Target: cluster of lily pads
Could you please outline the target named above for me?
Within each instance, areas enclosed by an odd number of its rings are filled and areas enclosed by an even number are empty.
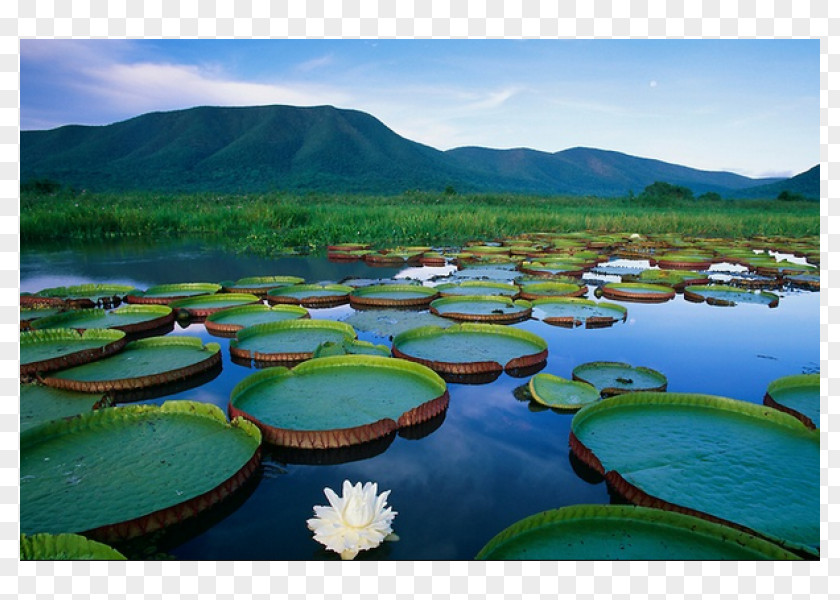
[[[447,382],[482,383],[505,373],[530,378],[528,389],[533,401],[556,410],[576,411],[569,443],[578,459],[604,476],[613,489],[639,507],[571,507],[530,517],[499,534],[480,553],[479,558],[668,558],[686,547],[703,548],[702,557],[785,557],[815,554],[820,535],[812,504],[818,501],[818,470],[807,471],[818,455],[819,376],[792,376],[769,384],[763,407],[711,396],[666,393],[667,378],[652,369],[610,361],[576,366],[569,379],[542,372],[550,349],[542,337],[510,325],[531,319],[566,327],[607,327],[627,319],[627,307],[616,302],[666,302],[681,293],[686,300],[724,306],[745,302],[777,305],[780,297],[766,290],[789,286],[819,289],[818,250],[813,240],[758,239],[743,243],[658,236],[533,233],[510,239],[476,243],[454,250],[415,247],[374,250],[364,244],[336,244],[327,250],[331,261],[363,260],[372,265],[456,266],[442,281],[362,280],[306,283],[302,278],[283,275],[251,277],[216,283],[186,282],[138,290],[128,286],[96,284],[49,289],[21,296],[21,507],[22,554],[65,556],[66,548],[92,548],[67,535],[80,534],[106,543],[139,536],[204,511],[240,487],[259,465],[261,444],[304,451],[325,451],[362,445],[441,417],[450,403]],[[215,407],[190,401],[168,401],[160,407],[120,404],[172,384],[187,385],[221,370],[221,344],[184,336],[166,337],[177,319],[203,323],[209,333],[225,339],[233,362],[261,367],[233,388],[228,407],[230,421]],[[83,509],[113,494],[110,484],[116,468],[128,470],[135,482],[155,481],[154,489],[120,490],[105,512]],[[778,489],[779,468],[783,470],[788,518],[769,520],[758,517]],[[696,424],[726,451],[723,459],[710,462],[696,442]],[[309,310],[346,304],[356,309],[344,322],[312,318]],[[209,438],[219,463],[197,474],[191,462]],[[750,458],[760,448],[777,448],[786,458],[770,465]],[[639,543],[628,554],[611,542],[616,527]],[[391,347],[358,340],[357,330],[391,339]],[[743,485],[728,475],[721,461],[737,461]],[[716,488],[708,495],[696,485],[714,474]],[[588,300],[589,285],[613,302]],[[779,252],[802,258],[802,263],[775,259]]]

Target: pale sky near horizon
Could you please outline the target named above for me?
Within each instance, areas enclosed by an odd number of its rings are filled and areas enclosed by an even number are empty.
[[[403,137],[444,150],[460,146],[525,147],[551,152],[577,146],[601,148],[708,170],[726,170],[753,177],[795,175],[819,163],[820,40],[128,40],[24,40],[20,41],[20,129],[48,129],[68,124],[103,125],[146,113],[204,105],[239,106],[272,104],[327,105],[369,112]]]

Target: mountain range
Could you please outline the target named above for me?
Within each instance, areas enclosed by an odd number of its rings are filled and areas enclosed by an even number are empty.
[[[272,191],[395,194],[410,190],[525,193],[532,194],[618,196],[639,192],[656,180],[687,187],[697,194],[714,191],[725,197],[775,197],[784,189],[809,197],[819,198],[819,167],[790,179],[755,179],[723,171],[706,171],[618,152],[578,147],[552,153],[523,148],[501,150],[479,147],[464,147],[443,151],[404,138],[367,113],[328,106],[304,107],[272,105],[248,107],[202,107],[146,114],[104,126],[69,125],[49,130],[21,131],[21,182],[47,179],[78,188],[100,191],[236,192],[247,193]]]

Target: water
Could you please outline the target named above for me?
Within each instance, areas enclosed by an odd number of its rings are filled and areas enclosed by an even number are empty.
[[[502,374],[494,382],[477,385],[449,384],[450,405],[444,417],[408,434],[412,439],[398,435],[347,452],[308,454],[265,448],[260,476],[218,508],[191,522],[127,547],[136,559],[164,557],[186,560],[298,560],[339,558],[314,541],[306,525],[314,504],[327,504],[322,491],[325,486],[340,492],[342,481],[377,481],[380,490],[392,490],[388,501],[398,514],[393,524],[400,540],[360,554],[357,559],[470,560],[492,536],[517,520],[540,511],[580,503],[610,503],[605,483],[570,460],[568,440],[571,417],[516,398],[528,379]],[[544,372],[570,378],[573,367],[588,361],[619,361],[652,368],[668,376],[668,391],[716,394],[760,404],[768,383],[781,376],[819,370],[819,293],[784,289],[778,308],[745,304],[729,308],[690,303],[680,297],[663,304],[618,303],[628,307],[628,320],[605,329],[564,329],[533,320],[511,325],[534,332],[548,341],[549,353]],[[143,289],[156,284],[196,281],[214,282],[256,275],[298,275],[310,282],[336,281],[345,277],[377,279],[408,275],[424,279],[449,272],[450,268],[397,269],[368,267],[363,263],[338,264],[312,257],[259,258],[222,252],[207,241],[160,242],[138,240],[74,247],[21,249],[21,292],[36,292],[42,288],[91,282],[130,284]],[[175,327],[171,335],[188,335],[222,344],[222,371],[212,380],[194,388],[147,401],[158,403],[170,397],[210,402],[226,410],[231,389],[255,368],[231,363],[226,340],[209,335],[202,324]],[[342,319],[354,311],[348,306],[309,310],[313,318]],[[390,340],[361,332],[360,339],[390,346]],[[590,299],[597,282],[589,279]]]

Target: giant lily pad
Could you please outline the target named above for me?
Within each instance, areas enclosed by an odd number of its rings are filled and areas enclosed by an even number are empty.
[[[38,383],[20,384],[20,430],[24,431],[39,424],[53,420],[70,417],[93,410],[106,407],[113,404],[101,394],[93,394],[56,389]]]
[[[48,329],[36,331],[20,332],[20,376],[29,376],[39,372],[47,372],[85,363],[109,356],[121,350],[126,345],[125,332],[113,330],[88,329],[82,333],[72,329]]]
[[[584,270],[584,264],[562,261],[552,261],[544,260],[542,261],[527,261],[522,263],[518,269],[524,273],[545,277],[565,276],[572,277],[580,277]]]
[[[430,369],[407,361],[376,356],[351,355],[312,359],[290,370],[282,367],[270,368],[247,377],[232,390],[229,411],[232,416],[243,416],[258,425],[265,440],[276,445],[299,448],[333,448],[359,444],[388,435],[399,428],[421,423],[443,412],[448,407],[448,395],[445,382]]]
[[[168,304],[173,301],[190,297],[209,294],[214,294],[221,289],[221,285],[210,283],[178,283],[153,286],[144,291],[136,290],[126,296],[126,302],[134,304]]]
[[[616,362],[597,361],[581,364],[572,370],[573,379],[591,384],[600,391],[602,395],[615,395],[633,391],[637,392],[646,391],[664,391],[667,386],[667,378],[657,371],[644,367],[634,367],[626,363]]]
[[[173,309],[186,312],[190,318],[199,319],[204,318],[216,312],[233,307],[260,303],[259,297],[252,294],[222,293],[216,293],[186,298],[174,301],[169,304]]]
[[[677,254],[667,254],[660,257],[656,260],[658,266],[662,269],[684,269],[698,271],[709,269],[714,259],[707,255]]]
[[[617,300],[641,302],[665,302],[674,298],[676,294],[675,290],[670,287],[661,285],[629,282],[623,283],[607,283],[601,288],[601,292],[605,297]]]
[[[462,296],[466,295],[471,296],[477,295],[482,296],[491,296],[496,295],[514,298],[518,297],[519,293],[519,287],[515,285],[489,281],[466,281],[459,283],[446,283],[438,285],[435,289],[438,291],[441,297],[454,296]]]
[[[341,320],[349,324],[357,331],[368,332],[376,336],[390,339],[402,332],[422,326],[432,326],[447,327],[451,325],[451,321],[427,312],[418,313],[412,310],[390,308],[355,311]]]
[[[358,340],[345,340],[341,342],[324,342],[317,347],[313,354],[313,358],[322,358],[332,356],[357,355],[368,355],[390,357],[391,353],[390,348],[387,346],[366,341]]]
[[[794,560],[797,556],[765,540],[733,528],[687,515],[651,508],[622,505],[574,505],[532,515],[513,524],[492,538],[476,556],[481,560],[670,560],[676,558],[682,560]]]
[[[685,286],[684,293],[685,299],[694,302],[705,302],[711,305],[720,306],[734,306],[739,303],[763,304],[772,308],[778,306],[779,298],[776,294],[762,291],[751,292],[740,288],[723,285],[699,285],[697,286]]]
[[[536,366],[546,360],[548,349],[545,341],[533,333],[502,325],[475,323],[460,323],[445,329],[432,326],[413,329],[397,335],[393,341],[392,352],[396,357],[405,358],[425,365],[438,372],[457,375],[469,375],[498,372]]]
[[[539,298],[532,302],[535,317],[549,324],[570,327],[574,327],[583,324],[588,328],[609,326],[620,320],[626,320],[627,309],[619,305],[605,302],[597,303],[595,301],[583,298]]]
[[[797,552],[816,553],[820,543],[820,519],[819,432],[808,428],[795,418],[767,407],[730,399],[698,394],[652,393],[631,393],[607,399],[582,409],[573,419],[570,437],[571,449],[582,461],[602,473],[611,487],[635,504],[670,509],[745,528],[784,545]]]
[[[292,319],[309,318],[309,313],[306,309],[296,305],[286,304],[279,304],[275,306],[267,306],[263,304],[251,304],[224,309],[214,313],[207,317],[205,324],[207,331],[215,335],[231,336],[244,327],[263,323],[278,322]]]
[[[349,286],[338,284],[301,284],[303,285],[284,286],[267,291],[266,299],[273,304],[298,304],[312,307],[336,305],[346,303],[349,293],[354,289]]]
[[[325,342],[341,342],[355,338],[355,332],[351,326],[345,323],[325,320],[288,320],[279,322],[259,324],[247,327],[237,332],[236,339],[230,341],[230,352],[233,357],[245,361],[253,360],[259,363],[270,362],[288,362],[306,360],[312,357],[319,345]]]
[[[511,323],[529,318],[531,314],[531,303],[524,300],[512,300],[506,297],[494,296],[460,296],[439,298],[430,303],[430,313],[440,316],[463,321],[475,321],[501,323]]]
[[[23,432],[20,437],[20,527],[22,533],[78,533],[105,542],[134,537],[179,522],[212,506],[243,484],[259,465],[260,433],[254,425],[242,419],[235,419],[228,423],[220,409],[212,404],[183,401],[168,401],[161,406],[139,405],[110,408],[85,414],[68,421],[54,421]]]
[[[118,305],[125,296],[135,290],[134,286],[114,284],[84,284],[73,286],[48,288],[38,292],[36,296],[58,298],[77,307],[87,307],[102,306],[107,307]]]
[[[37,534],[29,536],[21,533],[20,540],[20,560],[41,560],[45,561],[68,560],[125,560],[126,556],[111,547],[75,534],[63,533],[58,535],[46,534]]]
[[[820,427],[820,374],[803,374],[782,377],[771,382],[768,387],[764,399],[764,404],[793,415],[798,418],[809,427]]]
[[[302,284],[304,279],[296,276],[280,275],[273,276],[260,276],[241,278],[234,282],[223,282],[222,286],[225,291],[231,293],[243,293],[261,296],[265,295],[270,290],[284,286]]]
[[[174,319],[173,309],[167,306],[147,305],[127,305],[107,312],[101,308],[73,310],[42,318],[32,322],[30,326],[34,329],[71,328],[82,331],[88,329],[115,329],[129,333],[134,333],[156,329],[172,323]]]
[[[582,407],[600,400],[601,394],[597,389],[588,383],[568,380],[548,373],[540,373],[533,376],[529,382],[529,391],[533,399],[541,405],[564,410],[577,410]]]
[[[63,304],[42,305],[34,304],[26,305],[22,305],[19,312],[20,330],[26,330],[30,328],[32,322],[36,320],[55,315],[59,313],[63,310]]]
[[[669,286],[679,290],[683,288],[687,285],[701,285],[709,282],[709,277],[696,271],[679,270],[647,269],[635,275],[630,275],[622,276],[622,280],[626,282],[634,282],[663,285]]]
[[[127,344],[122,352],[111,357],[60,371],[43,378],[44,383],[57,388],[88,392],[101,392],[135,390],[182,380],[216,367],[221,363],[220,346],[215,343],[202,344],[202,339],[184,336],[144,338]]]
[[[436,289],[415,285],[396,285],[372,285],[355,289],[350,293],[349,298],[351,305],[381,307],[410,307],[426,306],[439,295]]]
[[[522,299],[531,300],[547,297],[575,297],[584,296],[588,290],[587,286],[573,283],[557,282],[526,282],[521,285],[521,290],[520,295]]]

